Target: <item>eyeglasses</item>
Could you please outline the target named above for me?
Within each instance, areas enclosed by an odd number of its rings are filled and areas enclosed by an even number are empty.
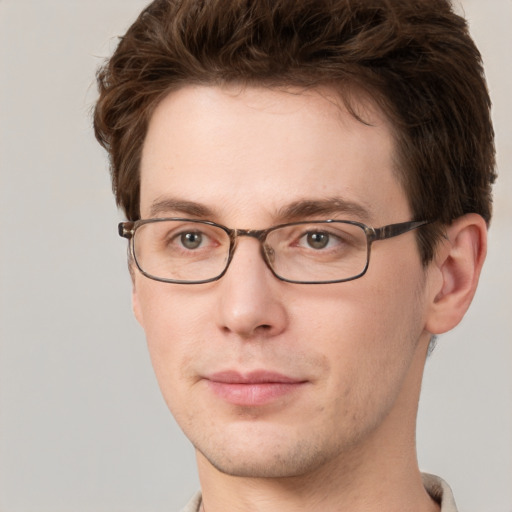
[[[424,225],[431,221],[414,221],[387,225],[377,229],[358,222],[345,220],[305,221],[277,225],[264,230],[231,229],[213,222],[182,218],[155,218],[133,221],[121,222],[118,227],[119,234],[129,240],[131,253],[136,265],[142,274],[149,278],[167,283],[197,284],[210,282],[220,279],[226,272],[233,257],[239,237],[247,236],[257,239],[261,245],[261,255],[274,276],[283,281],[302,284],[337,283],[356,279],[364,275],[368,268],[372,242],[397,236]]]

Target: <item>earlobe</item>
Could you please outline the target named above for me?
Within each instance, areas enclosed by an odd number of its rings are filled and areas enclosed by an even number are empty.
[[[447,239],[440,242],[433,264],[435,274],[441,277],[436,282],[436,286],[432,291],[432,296],[426,324],[426,330],[433,334],[440,334],[448,331],[453,328],[461,321],[469,306],[475,293],[483,263],[485,259],[487,243],[487,227],[483,218],[476,214],[467,214],[455,220],[446,230]]]

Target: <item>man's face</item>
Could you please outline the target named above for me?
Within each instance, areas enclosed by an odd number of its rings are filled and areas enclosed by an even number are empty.
[[[376,443],[384,447],[413,434],[416,401],[429,334],[423,331],[426,313],[428,273],[421,266],[413,232],[373,244],[369,270],[362,278],[345,283],[314,285],[291,284],[277,280],[264,263],[257,239],[240,238],[228,272],[219,281],[197,285],[169,284],[151,280],[134,271],[134,311],[146,333],[151,357],[162,392],[175,418],[198,451],[200,465],[212,465],[224,472],[244,476],[287,476],[305,474],[330,464],[351,463],[370,456]],[[141,168],[141,216],[205,219],[236,228],[261,229],[288,221],[333,218],[361,221],[374,227],[411,220],[411,211],[394,169],[392,133],[385,119],[367,104],[361,107],[369,126],[358,121],[344,110],[328,90],[303,92],[249,88],[243,89],[189,86],[171,94],[155,109],[144,146]],[[289,218],[291,204],[295,217]]]

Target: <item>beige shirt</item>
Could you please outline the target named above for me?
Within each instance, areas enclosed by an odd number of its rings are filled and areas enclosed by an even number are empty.
[[[457,512],[456,506],[451,489],[450,488],[447,483],[437,476],[428,474],[423,474],[423,483],[427,491],[434,500],[441,505],[441,512]],[[199,512],[201,504],[201,494],[199,491],[182,511],[183,512]]]

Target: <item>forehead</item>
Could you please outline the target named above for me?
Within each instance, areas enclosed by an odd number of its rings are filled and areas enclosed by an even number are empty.
[[[162,204],[168,199],[194,202],[221,216],[236,212],[249,218],[257,212],[260,218],[265,213],[269,219],[291,203],[334,199],[358,205],[368,213],[368,221],[387,215],[386,206],[407,207],[405,197],[397,179],[393,156],[394,143],[390,126],[384,116],[368,101],[360,101],[354,104],[364,123],[348,112],[340,98],[333,90],[326,88],[303,91],[295,89],[282,90],[259,87],[222,87],[188,86],[171,93],[156,108],[149,125],[141,160],[141,213],[143,217],[154,216],[154,202]]]

